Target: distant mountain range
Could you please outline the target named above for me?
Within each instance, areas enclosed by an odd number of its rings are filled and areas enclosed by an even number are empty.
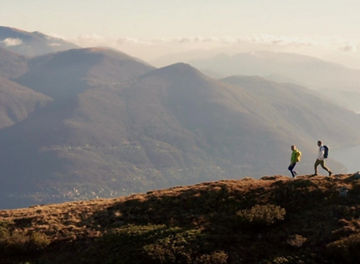
[[[266,111],[262,111],[262,115],[271,122],[276,121],[276,126],[282,125],[282,129],[294,135],[298,135],[300,139],[305,139],[304,146],[307,142],[311,142],[315,139],[313,135],[326,135],[327,140],[333,142],[341,142],[349,145],[355,139],[352,135],[356,134],[359,127],[359,117],[339,106],[330,103],[325,99],[314,95],[312,91],[301,86],[287,83],[280,83],[259,77],[249,76],[233,76],[223,79],[222,81],[243,89],[257,100],[258,107],[263,107],[268,104]],[[339,136],[339,127],[347,129],[342,130]]]
[[[191,64],[205,72],[211,73],[216,76],[247,75],[256,75],[278,81],[295,83],[317,90],[322,97],[328,98],[340,105],[360,113],[360,104],[358,103],[360,99],[360,70],[351,69],[338,64],[328,62],[312,57],[297,54],[285,53],[263,52],[254,52],[252,53],[241,53],[234,55],[219,55],[205,59],[189,61]]]
[[[85,48],[52,53],[29,59],[2,49],[0,55],[1,96],[0,105],[0,142],[0,208],[25,206],[36,203],[44,203],[100,197],[109,197],[177,185],[183,185],[224,178],[239,178],[249,175],[257,176],[285,172],[289,162],[290,144],[297,144],[303,152],[303,160],[298,171],[311,172],[316,150],[315,141],[322,138],[333,147],[360,143],[360,116],[316,96],[309,90],[300,86],[275,82],[258,77],[235,76],[219,80],[208,77],[188,64],[179,63],[158,69],[140,60],[113,50],[97,48]],[[335,169],[342,168],[339,164],[329,163]]]
[[[61,39],[52,37],[38,32],[28,32],[21,30],[9,27],[0,26],[0,48],[4,48],[22,55],[30,57],[41,55],[54,52],[77,48],[77,46],[71,43],[65,41]]]

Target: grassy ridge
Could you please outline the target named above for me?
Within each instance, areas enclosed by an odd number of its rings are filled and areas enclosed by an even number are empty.
[[[283,176],[265,177],[260,180],[251,179],[219,181],[184,187],[179,187],[114,199],[87,201],[34,207],[25,209],[0,211],[0,263],[86,263],[333,263],[353,263],[359,258],[360,232],[360,208],[359,204],[360,192],[360,175],[354,175],[337,175],[333,177],[317,177],[303,176],[293,180]]]

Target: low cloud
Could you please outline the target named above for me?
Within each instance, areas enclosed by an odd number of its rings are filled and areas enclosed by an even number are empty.
[[[109,45],[105,45],[106,46],[112,46],[112,44],[113,40],[108,39],[103,36],[96,34],[83,34],[81,35],[80,35],[75,38],[67,39],[69,41],[84,47],[100,46],[104,46],[104,45],[104,43]]]
[[[115,36],[105,36],[97,34],[85,34],[68,40],[76,43],[82,46],[92,46],[96,45],[109,46],[124,46],[128,45],[141,46],[178,45],[179,47],[184,46],[189,46],[193,45],[199,47],[208,45],[215,46],[237,46],[245,44],[250,45],[261,45],[269,47],[278,48],[286,47],[289,48],[325,48],[334,49],[345,51],[357,51],[360,47],[360,43],[356,43],[350,40],[339,37],[321,37],[317,38],[294,36],[264,34],[259,34],[244,36],[184,36],[164,38],[150,38],[148,39],[124,36],[123,37]],[[10,44],[18,44],[14,39],[9,39],[6,41]]]
[[[116,44],[121,45],[127,44],[142,45],[147,46],[156,44],[151,41],[147,40],[143,40],[138,38],[122,37],[124,38],[119,38],[115,40]]]
[[[244,43],[260,45],[282,46],[305,47],[317,46],[319,43],[311,39],[305,38],[261,34],[253,36],[223,36],[219,37],[215,36],[202,36],[184,37],[162,38],[146,39],[127,37],[107,37],[96,34],[80,35],[72,41],[82,45],[94,45],[98,44],[102,45],[107,44],[111,46],[132,45],[143,46],[170,45],[176,44],[182,46],[187,46],[194,45],[199,46],[203,45],[222,46],[229,46],[240,45]]]
[[[241,52],[263,51],[262,50],[277,52],[286,52],[295,53],[322,58],[353,65],[360,65],[357,61],[359,57],[352,57],[356,54],[360,57],[360,41],[356,39],[348,39],[341,36],[305,36],[287,35],[261,34],[230,36],[186,36],[170,37],[148,38],[140,38],[125,36],[105,36],[97,34],[86,34],[68,40],[77,44],[83,47],[92,47],[96,46],[109,47],[120,50],[131,55],[142,58],[146,60],[153,60],[175,54],[192,54],[191,57],[200,57],[204,54],[218,53],[235,54]]]
[[[354,43],[348,43],[340,47],[340,50],[346,52],[357,52],[358,50],[358,45],[357,45]]]
[[[296,37],[286,36],[280,36],[265,34],[259,34],[261,35],[256,35],[249,38],[249,42],[250,41],[256,44],[261,44],[279,46],[285,46],[304,47],[310,47],[319,45],[319,43],[311,39],[307,38]]]
[[[55,43],[52,43],[48,44],[52,47],[58,47],[62,45],[59,43],[53,42]]]
[[[22,44],[24,42],[20,39],[16,38],[7,38],[2,41],[0,42],[2,43],[7,47],[9,47],[18,46]]]

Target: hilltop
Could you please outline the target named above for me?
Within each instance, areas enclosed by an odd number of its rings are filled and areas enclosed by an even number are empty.
[[[282,176],[270,176],[259,179],[226,180],[204,183],[191,186],[182,186],[112,199],[103,199],[88,201],[69,202],[64,204],[38,205],[22,209],[0,211],[0,263],[80,263],[327,263],[353,263],[359,259],[360,233],[360,208],[359,204],[360,192],[360,173],[351,175],[337,175],[330,177],[299,176],[295,180]]]
[[[9,27],[0,26],[0,47],[17,53],[25,56],[30,57],[41,55],[54,52],[77,48],[77,45],[73,44],[62,39],[49,36],[37,31],[33,32],[29,32],[15,28]]]

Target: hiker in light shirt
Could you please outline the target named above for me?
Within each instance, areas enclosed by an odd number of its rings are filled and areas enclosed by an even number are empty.
[[[315,162],[314,166],[315,174],[314,172],[313,176],[319,175],[318,174],[317,168],[320,164],[322,168],[328,172],[329,176],[333,175],[332,174],[332,171],[328,168],[327,168],[325,164],[325,158],[326,160],[327,156],[325,156],[325,148],[328,148],[324,146],[323,147],[322,141],[319,140],[317,143],[318,147],[319,147],[318,156]]]

